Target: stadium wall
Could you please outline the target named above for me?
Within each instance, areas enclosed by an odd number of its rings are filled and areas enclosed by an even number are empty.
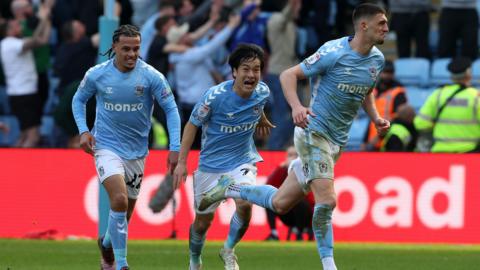
[[[403,242],[422,243],[480,243],[480,178],[480,155],[351,153],[344,153],[335,171],[336,177],[335,184],[339,202],[334,214],[335,236],[337,241]],[[10,238],[37,237],[41,238],[96,237],[98,214],[98,185],[92,158],[79,150],[15,149],[0,149],[0,158],[3,170],[0,179],[2,194],[0,201],[3,208],[0,236]],[[171,203],[159,214],[152,213],[148,206],[149,201],[163,178],[166,166],[167,151],[152,151],[148,158],[141,192],[129,231],[129,239],[161,239],[170,237],[174,220],[178,238],[187,239],[189,226],[194,215],[191,176],[176,194],[177,206],[174,216]],[[233,201],[227,201],[219,207],[214,223],[208,235],[209,239],[224,239],[227,234],[228,225],[234,209]],[[262,240],[269,233],[264,209],[254,206],[252,222],[245,238],[249,240]],[[262,152],[265,162],[259,164],[259,183],[264,183],[268,175],[284,158],[284,152]],[[193,152],[189,157],[188,169],[190,173],[197,167],[198,152]],[[281,236],[286,235],[286,229],[281,226]]]

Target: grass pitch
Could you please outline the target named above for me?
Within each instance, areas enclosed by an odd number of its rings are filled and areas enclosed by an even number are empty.
[[[408,245],[340,243],[336,245],[335,253],[337,265],[340,270],[404,270],[408,269],[421,270],[444,270],[480,269],[480,246],[458,245]],[[54,270],[99,269],[99,255],[95,241],[56,241],[0,239],[0,270]],[[269,269],[284,270],[322,269],[314,242],[243,242],[238,245],[236,252],[239,258],[239,264],[243,270],[255,269],[262,270]],[[128,258],[131,269],[137,270],[162,269],[188,269],[188,241],[161,240],[157,241],[128,241]],[[218,251],[223,243],[207,241],[203,256],[204,269],[223,269],[223,265],[218,256]]]

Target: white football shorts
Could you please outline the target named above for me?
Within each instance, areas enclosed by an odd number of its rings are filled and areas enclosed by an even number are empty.
[[[254,164],[244,164],[239,166],[231,171],[224,173],[213,173],[203,172],[198,170],[194,172],[193,178],[194,200],[194,208],[197,214],[206,214],[213,213],[221,202],[218,202],[212,205],[208,208],[203,211],[198,211],[198,204],[199,204],[203,194],[207,192],[217,185],[218,181],[222,175],[227,175],[234,179],[235,184],[244,185],[252,185],[256,184],[257,168]]]
[[[99,149],[101,150],[96,150],[94,155],[95,159],[95,164],[98,176],[101,183],[103,184],[104,180],[113,175],[117,175],[118,174],[123,176],[127,188],[128,198],[131,199],[137,199],[139,192],[144,173],[145,158],[132,160],[125,160],[121,158],[116,154],[109,150],[103,149]]]

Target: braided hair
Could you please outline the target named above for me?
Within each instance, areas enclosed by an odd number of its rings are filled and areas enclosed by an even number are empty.
[[[127,25],[122,25],[114,31],[112,38],[112,44],[115,43],[119,41],[120,36],[131,37],[137,37],[137,36],[141,37],[140,31],[139,31],[138,27],[134,26],[135,25],[125,24]],[[102,56],[108,56],[109,59],[115,56],[115,53],[111,47],[109,50],[105,52]]]

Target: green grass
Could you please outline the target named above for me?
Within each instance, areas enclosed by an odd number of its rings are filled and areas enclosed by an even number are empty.
[[[480,269],[480,246],[456,245],[409,245],[340,243],[336,245],[335,253],[337,265],[340,270],[424,270],[444,270]],[[53,241],[0,239],[0,270],[22,270],[26,269],[43,270],[53,270],[98,269],[99,255],[95,241]],[[242,270],[257,269],[286,269],[290,270],[321,269],[321,265],[314,242],[243,242],[236,248],[240,266]],[[188,269],[188,243],[184,241],[158,240],[160,241],[129,241],[128,259],[131,268],[135,270],[162,269]],[[203,254],[204,269],[223,269],[222,264],[218,256],[218,251],[223,243],[220,242],[207,242]]]

